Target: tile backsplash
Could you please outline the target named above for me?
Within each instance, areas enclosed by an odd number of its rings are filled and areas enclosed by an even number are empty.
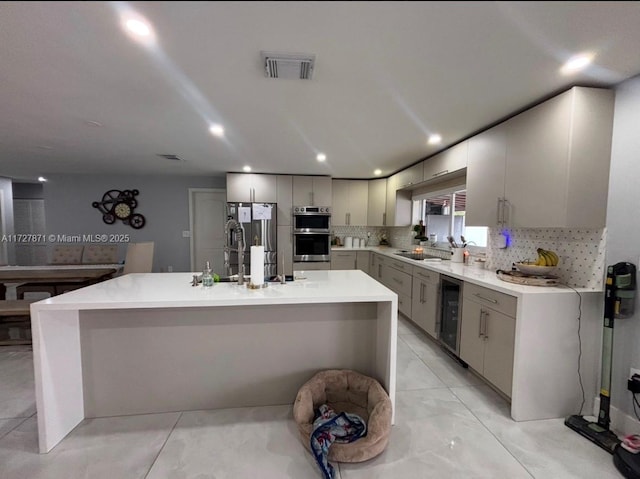
[[[536,260],[538,247],[555,251],[560,258],[559,266],[552,274],[557,275],[560,282],[573,287],[598,288],[603,287],[605,272],[606,229],[538,228],[539,229],[528,228],[512,229],[508,231],[509,247],[502,249],[496,248],[501,232],[500,228],[490,228],[487,252],[487,267],[493,269],[511,269],[512,263],[527,260]]]
[[[470,245],[469,250],[472,256],[484,253],[487,261],[486,268],[495,270],[499,269],[510,270],[513,263],[525,260],[536,260],[538,247],[554,251],[560,256],[560,262],[553,274],[558,276],[561,283],[574,287],[602,288],[605,274],[606,229],[538,228],[522,228],[508,230],[509,244],[507,248],[501,249],[496,247],[501,233],[500,228],[489,228],[488,248],[475,248]],[[342,239],[347,236],[367,239],[367,232],[371,233],[368,245],[373,247],[379,245],[382,234],[386,234],[389,243],[394,248],[410,250],[416,246],[413,242],[412,227],[375,227],[353,226],[335,226],[332,233]],[[429,253],[449,257],[447,243],[439,243],[437,249],[429,249]]]

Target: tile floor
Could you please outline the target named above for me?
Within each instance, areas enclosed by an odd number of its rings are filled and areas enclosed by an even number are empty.
[[[85,420],[49,454],[38,455],[33,383],[32,353],[24,348],[0,348],[0,478],[5,479],[206,479],[282,479],[321,479],[321,475],[310,455],[298,441],[290,405],[205,411],[196,411],[93,419]],[[389,446],[383,454],[368,462],[359,464],[340,464],[336,470],[338,479],[375,478],[530,478],[551,479],[622,478],[613,465],[611,456],[564,426],[562,419],[516,423],[510,419],[508,404],[473,375],[461,367],[408,321],[401,320],[399,325],[397,415]]]

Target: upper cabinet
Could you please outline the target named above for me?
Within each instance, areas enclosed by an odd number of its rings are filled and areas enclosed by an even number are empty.
[[[469,151],[466,180],[466,201],[465,224],[469,226],[503,226],[502,213],[502,203],[504,196],[504,188],[506,161],[506,125],[502,123],[473,137],[469,141]]]
[[[410,186],[420,184],[423,180],[423,166],[422,162],[412,166],[401,171],[396,174],[396,188],[399,189],[410,187]]]
[[[330,177],[326,176],[293,176],[293,204],[299,206],[332,206],[332,181]]]
[[[466,140],[426,160],[421,163],[423,170],[423,181],[433,180],[440,177],[463,169],[467,167],[468,157],[468,141]]]
[[[387,181],[386,177],[381,179],[373,180],[368,181],[368,198],[367,221],[367,226],[386,226],[386,195]]]
[[[277,182],[276,175],[251,174],[243,173],[227,173],[227,202],[258,202],[273,203],[277,202]]]
[[[402,172],[400,172],[387,179],[386,204],[386,226],[407,226],[411,224],[411,209],[412,205],[411,198],[411,191],[399,189],[400,181],[404,178],[400,176]]]
[[[369,182],[366,180],[332,180],[332,225],[337,226],[367,226],[367,219],[369,188]]]
[[[574,88],[518,115],[498,126],[470,139],[467,173],[467,201],[466,224],[471,226],[536,227],[572,227],[597,228],[605,225],[613,117],[614,95],[613,90],[579,87]]]

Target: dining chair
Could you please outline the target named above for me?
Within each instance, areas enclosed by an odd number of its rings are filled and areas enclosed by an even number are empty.
[[[125,262],[123,270],[123,274],[136,273],[151,273],[153,266],[153,262],[154,242],[142,242],[140,243],[129,243],[126,254]]]

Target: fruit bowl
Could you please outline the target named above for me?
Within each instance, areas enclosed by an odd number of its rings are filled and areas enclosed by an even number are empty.
[[[515,263],[516,268],[521,272],[528,275],[541,276],[547,275],[558,266],[543,266],[535,265],[535,263],[529,263],[523,262],[521,263]]]

